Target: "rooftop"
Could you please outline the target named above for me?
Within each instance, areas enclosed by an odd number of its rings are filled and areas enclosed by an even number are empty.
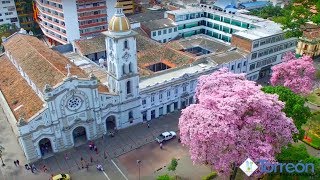
[[[208,56],[204,58],[205,60],[214,62],[220,65],[234,61],[239,59],[246,58],[246,54],[239,51],[228,51],[230,52],[226,52],[218,54]]]
[[[127,15],[128,20],[129,18],[130,23],[143,22],[154,20],[156,20],[164,18],[164,14],[165,10],[160,10],[154,11],[148,10],[145,12],[131,15]]]
[[[83,70],[86,74],[92,74],[99,79],[100,83],[98,86],[99,93],[100,92],[109,92],[107,86],[107,75],[106,71],[101,68],[95,63],[91,61],[91,60],[76,53],[72,52],[70,53],[65,53],[64,56],[68,58],[71,61],[78,67]]]
[[[28,84],[15,67],[5,55],[0,56],[0,88],[8,104],[16,119],[18,121],[21,115],[26,121],[42,109],[44,103],[33,90]]]
[[[174,27],[176,26],[172,20],[168,19],[160,19],[156,20],[151,20],[146,22],[142,22],[141,24],[146,27],[151,31],[165,28]]]
[[[27,35],[17,33],[11,37],[4,43],[5,51],[8,51],[16,61],[18,64],[38,88],[41,89],[47,84],[51,85],[52,87],[61,82],[67,75],[66,65],[69,64],[71,65],[70,73],[79,77],[87,77],[87,75],[79,68],[72,63],[65,57],[59,53],[49,48],[45,44],[35,37]]]
[[[230,46],[226,44],[213,39],[214,38],[209,37],[205,35],[194,35],[196,36],[189,37],[185,39],[182,39],[178,41],[173,41],[167,44],[170,46],[170,47],[176,50],[182,50],[187,49],[198,46],[210,51],[213,53],[225,52],[231,48]]]
[[[92,54],[98,52],[105,51],[105,37],[104,35],[100,35],[89,39],[76,40],[75,43],[74,43],[77,49],[81,54],[85,56],[86,55]]]

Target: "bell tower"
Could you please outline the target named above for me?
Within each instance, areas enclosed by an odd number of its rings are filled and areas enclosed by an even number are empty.
[[[136,37],[137,33],[131,30],[130,23],[126,16],[124,15],[122,6],[118,3],[116,3],[115,8],[116,8],[116,12],[109,22],[108,30],[109,31],[105,32],[106,37],[107,61],[108,83],[109,88],[111,92],[115,93],[120,95],[120,101],[125,102],[139,97],[139,77],[137,64],[137,60]]]

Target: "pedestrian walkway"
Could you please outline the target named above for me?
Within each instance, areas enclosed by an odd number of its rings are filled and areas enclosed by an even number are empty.
[[[92,142],[97,146],[98,152],[97,153],[89,148],[89,142],[82,145],[60,153],[57,153],[53,156],[46,159],[39,160],[36,164],[37,167],[43,167],[44,164],[48,169],[50,174],[65,173],[73,173],[80,170],[85,169],[87,163],[90,169],[95,169],[97,164],[102,164],[108,177],[117,179],[121,178],[125,179],[124,174],[126,177],[127,172],[120,172],[126,168],[121,168],[121,164],[118,163],[116,158],[122,155],[138,148],[155,140],[158,135],[165,131],[178,131],[178,119],[180,116],[180,112],[175,112],[149,122],[149,129],[147,123],[143,123],[117,131],[114,137],[107,136],[107,135]]]
[[[40,180],[47,179],[51,176],[50,175],[40,172],[35,172],[35,174],[33,174],[30,170],[26,170],[24,167],[26,160],[23,152],[17,140],[17,138],[15,134],[14,134],[6,116],[5,115],[1,106],[0,107],[0,145],[4,147],[5,149],[3,150],[2,157],[6,166],[0,166],[0,179],[3,180],[21,179],[26,180]],[[14,161],[17,161],[15,160],[19,160],[19,166],[15,166]]]

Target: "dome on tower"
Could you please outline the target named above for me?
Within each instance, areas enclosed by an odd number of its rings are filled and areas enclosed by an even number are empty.
[[[108,24],[108,30],[112,32],[127,32],[131,30],[130,22],[129,21],[127,17],[123,14],[122,10],[122,6],[118,1],[115,5],[115,7],[117,10],[115,14],[111,19]]]

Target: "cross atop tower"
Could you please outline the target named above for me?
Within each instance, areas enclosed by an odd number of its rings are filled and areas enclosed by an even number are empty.
[[[70,75],[70,71],[71,65],[69,64],[67,64],[65,68],[67,69],[67,77],[70,77],[71,73]]]

